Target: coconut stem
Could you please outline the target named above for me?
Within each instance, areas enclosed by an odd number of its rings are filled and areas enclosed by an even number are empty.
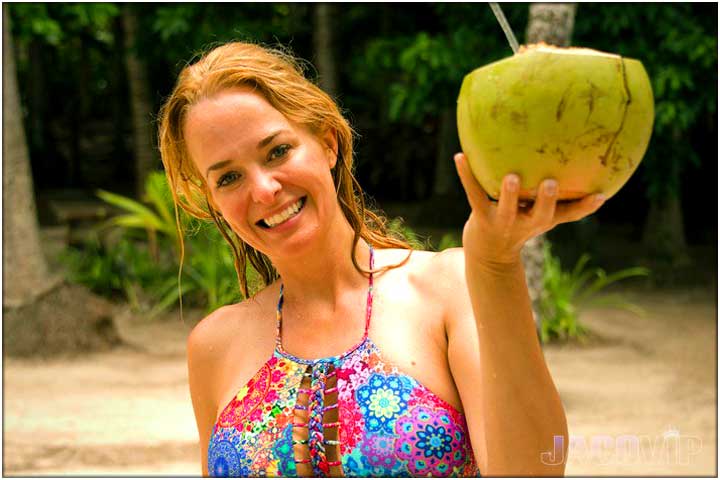
[[[519,46],[516,38],[503,13],[501,8],[498,3],[492,2],[488,2],[491,8],[501,26],[512,49],[514,54],[518,52]]]

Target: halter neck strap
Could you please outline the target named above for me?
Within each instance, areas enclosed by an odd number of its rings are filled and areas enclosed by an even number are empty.
[[[366,304],[366,312],[365,327],[363,337],[360,342],[349,350],[350,351],[354,350],[367,339],[368,336],[372,313],[373,293],[373,274],[372,272],[374,268],[374,249],[369,245],[369,269],[368,290]],[[284,301],[284,284],[281,283],[279,296],[276,313],[277,320],[276,335],[276,349],[282,353],[286,353],[282,346],[282,309]]]

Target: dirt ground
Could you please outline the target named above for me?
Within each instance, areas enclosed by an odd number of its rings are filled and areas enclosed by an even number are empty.
[[[582,315],[583,321],[602,337],[588,346],[569,345],[545,347],[546,358],[566,408],[571,439],[566,475],[571,476],[694,475],[717,476],[717,384],[717,325],[716,288],[663,292],[631,291],[627,296],[647,310],[646,317],[610,310],[589,310]],[[3,474],[12,476],[47,475],[196,475],[200,474],[195,423],[187,389],[184,351],[186,335],[198,315],[186,315],[184,325],[175,317],[148,324],[126,314],[117,319],[122,335],[131,346],[106,353],[46,362],[11,359],[4,360],[3,453]]]

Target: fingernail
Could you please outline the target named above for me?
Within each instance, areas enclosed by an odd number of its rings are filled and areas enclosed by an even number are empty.
[[[517,191],[519,184],[519,178],[515,175],[510,175],[507,180],[507,189],[509,192],[513,192]]]
[[[550,180],[545,182],[545,192],[549,195],[555,195],[557,191],[557,182],[553,180]]]

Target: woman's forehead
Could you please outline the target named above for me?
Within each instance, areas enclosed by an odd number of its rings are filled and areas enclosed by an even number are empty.
[[[209,124],[216,129],[221,127],[234,128],[239,126],[256,127],[262,127],[265,122],[289,124],[285,116],[277,110],[261,95],[249,89],[235,89],[224,91],[202,100],[190,108],[188,115],[188,120],[194,117],[202,123]]]
[[[250,91],[227,91],[201,101],[190,108],[185,125],[186,142],[192,157],[197,159],[221,156],[226,156],[241,149],[250,148],[255,149],[260,141],[277,131],[294,131],[293,125],[285,116],[270,105],[262,96]]]

